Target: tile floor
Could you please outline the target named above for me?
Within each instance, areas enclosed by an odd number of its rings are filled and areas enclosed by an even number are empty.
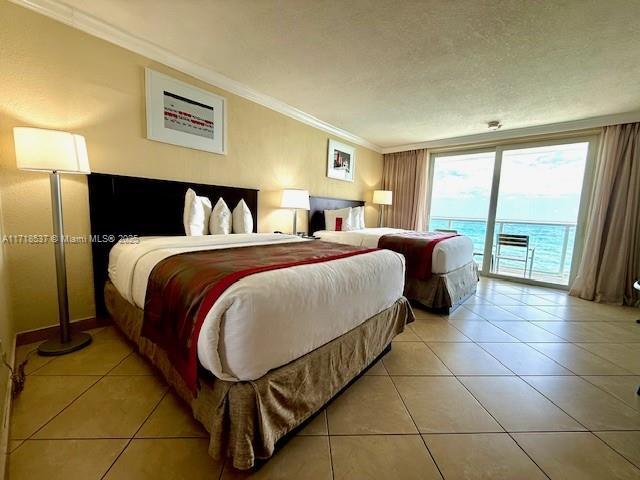
[[[25,390],[14,403],[11,420],[9,466],[10,479],[227,479],[252,477],[266,479],[580,479],[640,479],[640,397],[634,393],[640,381],[640,312],[636,309],[599,305],[569,297],[560,291],[483,279],[475,296],[447,318],[416,309],[417,321],[395,340],[392,351],[319,415],[258,471],[247,476],[209,458],[205,431],[191,417],[187,409],[112,327],[94,330],[94,344],[81,352],[55,359],[31,356]],[[18,360],[35,347],[31,345],[18,348]]]

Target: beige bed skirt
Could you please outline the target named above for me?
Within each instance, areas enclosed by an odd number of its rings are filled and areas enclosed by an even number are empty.
[[[472,261],[456,270],[443,274],[435,274],[429,279],[424,281],[407,279],[404,293],[407,298],[414,300],[428,307],[436,309],[453,309],[462,303],[466,298],[475,293],[479,279],[478,270],[476,263]]]
[[[140,352],[152,362],[186,402],[190,404],[195,418],[210,432],[209,454],[216,459],[230,458],[235,468],[244,470],[253,467],[257,460],[271,457],[278,441],[312,416],[372,363],[414,317],[408,301],[403,297],[393,305],[342,336],[290,363],[269,372],[259,379],[248,382],[231,382],[218,379],[201,368],[199,379],[200,388],[195,398],[170,363],[164,351],[140,335],[144,312],[126,301],[110,282],[106,282],[105,299],[107,309],[116,324],[138,347]]]

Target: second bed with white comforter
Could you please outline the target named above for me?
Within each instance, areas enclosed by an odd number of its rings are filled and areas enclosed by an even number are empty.
[[[453,271],[467,264],[473,260],[473,244],[470,238],[466,236],[462,235],[450,238],[437,244],[433,250],[432,263],[432,273],[437,274],[445,274]],[[365,228],[356,230],[344,231],[333,231],[323,230],[315,232],[314,235],[324,240],[338,243],[371,248],[377,247],[379,239],[384,235],[405,232],[406,230],[385,227],[381,228]]]

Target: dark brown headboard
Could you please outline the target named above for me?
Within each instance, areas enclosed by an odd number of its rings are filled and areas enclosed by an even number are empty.
[[[310,206],[308,232],[310,234],[320,230],[325,230],[324,210],[330,210],[351,207],[365,206],[365,201],[339,199],[326,197],[310,197]]]
[[[107,278],[108,258],[110,249],[119,238],[126,235],[149,236],[158,236],[184,235],[183,217],[184,197],[188,188],[192,188],[198,195],[209,197],[214,205],[221,196],[232,210],[241,199],[244,199],[254,218],[254,232],[257,232],[257,214],[258,190],[254,189],[241,188],[184,182],[94,173],[88,176],[91,229],[93,238],[92,247],[96,309],[98,314],[104,314],[103,288]]]

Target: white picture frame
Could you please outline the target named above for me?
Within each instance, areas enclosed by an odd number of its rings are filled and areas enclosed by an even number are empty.
[[[225,98],[175,79],[145,67],[146,107],[147,139],[218,154],[227,154],[227,131],[226,116],[227,103]]]
[[[329,139],[328,145],[327,168],[327,177],[348,182],[353,182],[355,177],[356,153],[356,147],[339,142],[335,140]]]

